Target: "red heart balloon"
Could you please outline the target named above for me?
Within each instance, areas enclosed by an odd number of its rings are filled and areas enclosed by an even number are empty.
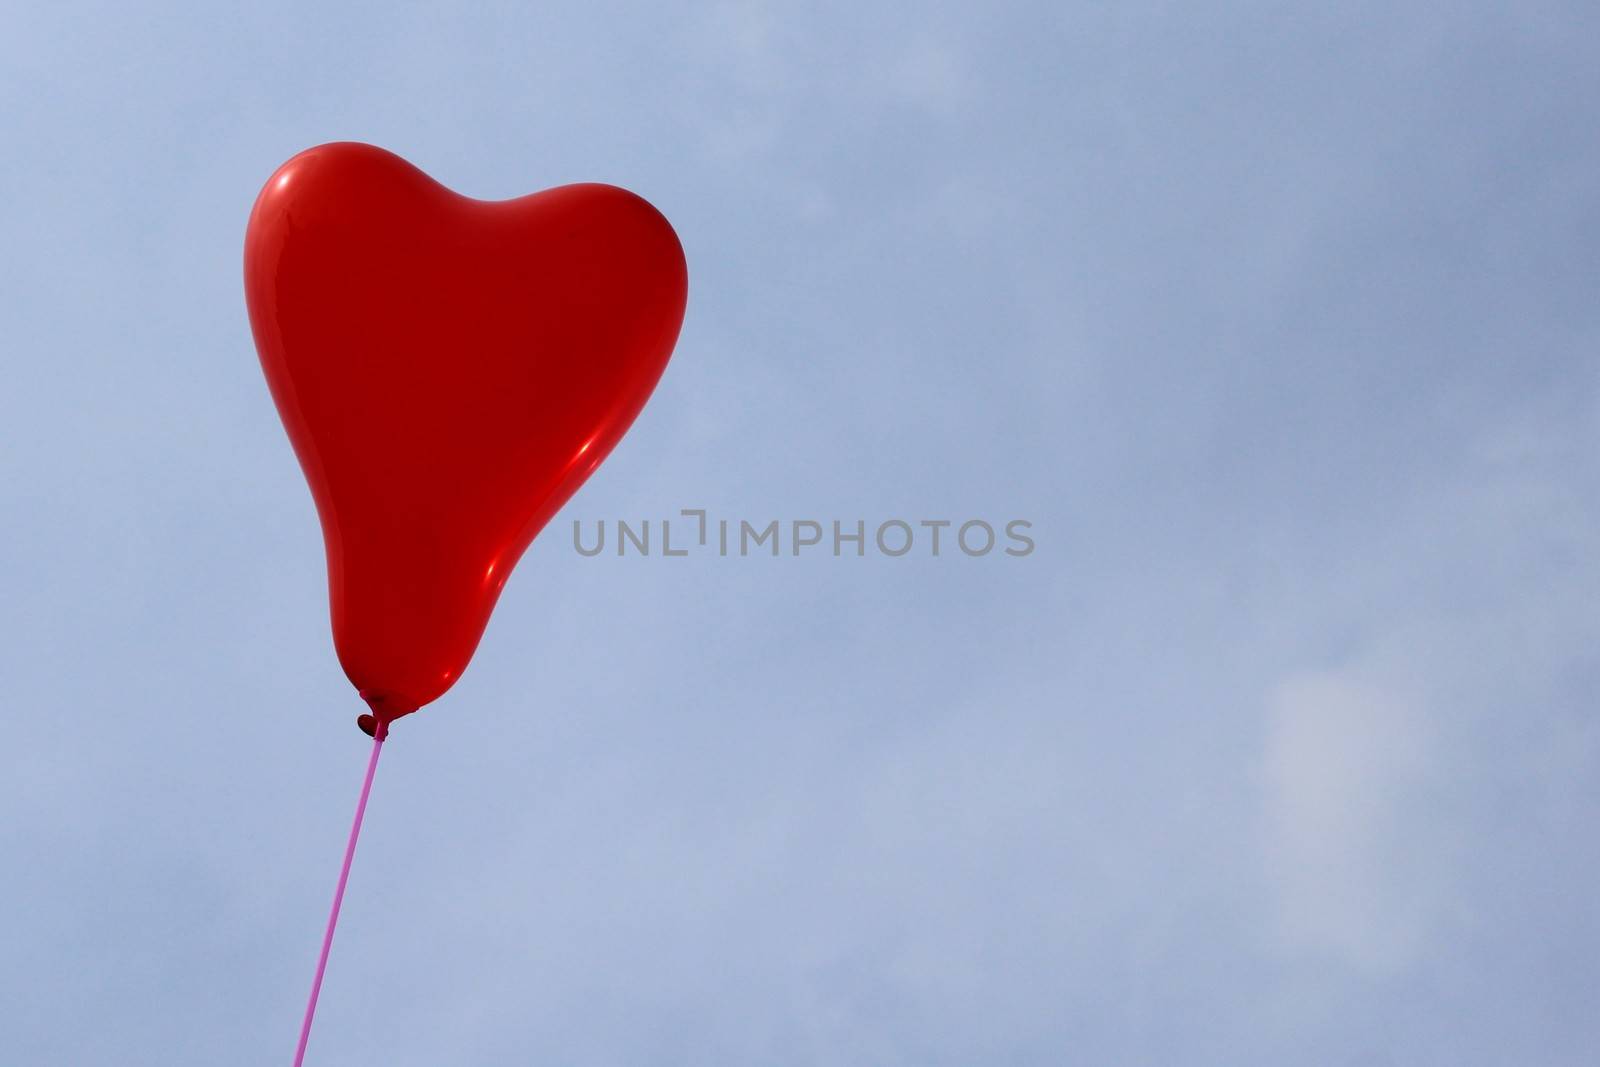
[[[325,539],[334,640],[340,661],[380,728],[442,695],[467,667],[506,578],[532,539],[614,447],[643,407],[664,369],[680,330],[687,294],[687,267],[673,228],[646,200],[598,183],[565,186],[513,200],[488,202],[457,195],[392,153],[364,144],[337,143],[309,149],[285,163],[264,186],[251,213],[245,241],[245,290],[254,339],[271,393],[311,488]]]

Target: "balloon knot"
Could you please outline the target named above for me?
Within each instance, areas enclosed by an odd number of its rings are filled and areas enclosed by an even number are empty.
[[[380,742],[386,740],[389,730],[389,724],[387,720],[381,719],[371,714],[360,714],[356,721],[359,729],[369,736]]]

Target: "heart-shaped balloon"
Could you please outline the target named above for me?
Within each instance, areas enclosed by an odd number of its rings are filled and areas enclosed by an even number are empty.
[[[394,154],[364,144],[336,143],[309,149],[285,163],[268,181],[252,209],[245,241],[245,291],[254,338],[271,392],[312,491],[325,539],[335,647],[345,672],[372,709],[369,732],[436,699],[460,676],[475,650],[503,584],[532,539],[615,446],[650,396],[673,350],[686,305],[687,275],[682,249],[669,223],[645,199],[599,183],[570,185],[508,201],[482,201],[455,194]]]

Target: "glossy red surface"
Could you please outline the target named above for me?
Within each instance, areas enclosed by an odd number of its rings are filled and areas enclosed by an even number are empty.
[[[269,387],[314,496],[326,545],[333,633],[340,663],[379,721],[386,723],[438,698],[461,674],[476,648],[506,578],[532,539],[617,444],[652,392],[676,342],[685,306],[688,275],[681,247],[669,223],[643,199],[613,186],[573,184],[509,201],[485,202],[455,194],[395,155],[369,145],[338,143],[312,148],[290,159],[269,179],[252,209],[245,241],[245,288],[253,334]]]

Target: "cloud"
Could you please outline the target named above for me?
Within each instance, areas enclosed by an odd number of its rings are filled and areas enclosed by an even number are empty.
[[[1438,909],[1443,828],[1430,814],[1429,793],[1438,771],[1432,725],[1424,707],[1411,697],[1337,674],[1305,674],[1280,684],[1271,699],[1264,766],[1265,808],[1269,838],[1267,855],[1276,896],[1276,932],[1284,949],[1330,955],[1354,967],[1383,973],[1406,967],[1425,943]]]

